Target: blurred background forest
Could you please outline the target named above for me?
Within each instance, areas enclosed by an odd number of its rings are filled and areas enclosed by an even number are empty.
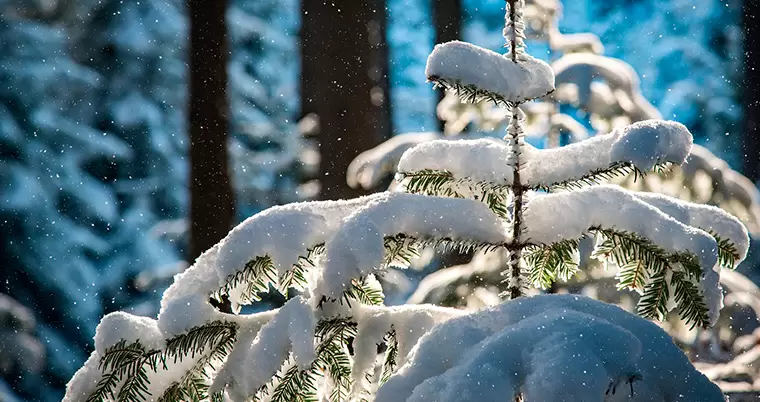
[[[160,295],[176,273],[226,234],[231,226],[268,206],[301,200],[349,198],[362,193],[346,184],[346,170],[356,155],[400,133],[443,130],[435,109],[440,97],[424,79],[425,60],[435,43],[458,38],[499,51],[503,44],[503,0],[347,0],[325,5],[322,0],[216,0],[212,2],[171,0],[0,0],[0,261],[0,401],[59,401],[66,382],[89,354],[96,325],[103,314],[116,310],[156,316]],[[579,0],[565,2],[559,29],[564,33],[591,32],[604,42],[604,54],[630,63],[641,77],[641,92],[665,118],[685,123],[699,143],[756,183],[760,176],[756,128],[759,91],[754,47],[756,2],[736,0]],[[529,42],[533,56],[552,59],[546,44]]]

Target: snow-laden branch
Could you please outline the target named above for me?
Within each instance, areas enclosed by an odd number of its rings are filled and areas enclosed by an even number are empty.
[[[731,245],[731,250],[725,250],[731,255],[721,256],[721,265],[734,269],[746,258],[749,248],[749,235],[745,226],[737,218],[721,209],[713,206],[691,203],[675,199],[661,194],[641,192],[631,192],[637,198],[655,207],[669,216],[686,225],[701,229]]]
[[[464,98],[474,102],[489,100],[503,104],[519,103],[542,97],[554,90],[554,75],[550,66],[544,62],[526,54],[520,57],[517,63],[512,61],[508,55],[503,55],[465,42],[454,41],[436,45],[427,62],[426,77],[430,81],[456,91]]]
[[[593,100],[594,95],[598,97],[600,93],[594,94],[594,84],[601,79],[606,84],[605,88],[616,104],[634,121],[659,118],[660,114],[654,106],[641,94],[639,78],[633,67],[621,60],[603,56],[585,53],[567,54],[552,64],[553,71],[556,75],[556,83],[559,93],[561,88],[567,85],[575,87],[576,91],[573,102],[584,110],[594,113],[604,112],[602,108],[592,107],[599,104],[598,100]]]
[[[337,300],[349,284],[352,278],[364,277],[381,267],[385,256],[384,245],[384,238],[402,234],[418,240],[437,239],[446,239],[454,242],[477,243],[497,246],[503,244],[508,238],[506,224],[481,203],[465,199],[438,197],[431,197],[401,193],[383,193],[344,220],[333,238],[326,246],[326,256],[322,273],[318,279],[314,294],[326,296]]]
[[[370,189],[376,186],[389,173],[393,173],[400,158],[406,150],[418,144],[441,138],[442,134],[435,132],[421,132],[419,133],[407,133],[393,137],[380,145],[364,152],[357,156],[349,165],[346,175],[348,185],[354,188],[359,188]]]
[[[212,394],[226,389],[233,401],[243,401],[250,400],[260,388],[269,382],[291,353],[296,366],[303,370],[307,370],[316,358],[314,342],[316,319],[307,300],[301,297],[297,297],[288,301],[268,323],[261,328],[251,342],[251,331],[238,341],[233,352],[216,376],[208,392]]]
[[[693,223],[703,216],[699,208],[682,208],[679,212],[677,205],[652,198],[654,206],[632,192],[613,186],[597,186],[582,190],[538,196],[527,205],[526,218],[531,224],[526,230],[525,237],[529,243],[550,245],[571,239],[578,239],[591,230],[598,231],[604,241],[596,246],[595,254],[605,259],[611,258],[619,265],[621,286],[644,291],[638,308],[646,317],[661,318],[670,310],[678,306],[684,318],[695,325],[706,327],[714,324],[723,305],[719,279],[719,245],[711,234],[681,222],[666,213],[675,211],[678,217]],[[738,222],[732,219],[723,219],[719,216],[706,222],[712,228],[736,235]],[[557,219],[554,211],[562,211],[563,218]],[[735,242],[747,241],[740,236]],[[688,256],[696,256],[695,262]],[[666,211],[661,210],[656,206],[662,206]]]
[[[635,234],[649,240],[666,251],[674,254],[686,252],[696,255],[703,270],[712,270],[718,261],[717,244],[714,238],[705,231],[683,224],[652,205],[638,198],[637,194],[615,186],[595,186],[581,190],[536,196],[528,203],[524,219],[531,224],[526,228],[524,237],[527,242],[535,244],[551,244],[568,239],[579,239],[592,228],[612,229]]]
[[[614,306],[583,297],[568,295],[547,295],[521,299],[441,324],[423,337],[407,363],[378,390],[375,402],[460,401],[514,400],[518,396],[527,401],[587,401],[638,400],[670,402],[686,400],[694,402],[711,402],[724,400],[720,389],[697,371],[664,331],[652,323]]]
[[[664,164],[682,164],[688,155],[693,143],[692,136],[686,128],[678,122],[651,120],[631,124],[608,135],[593,137],[561,148],[537,149],[528,144],[524,144],[521,159],[521,183],[531,188],[550,188],[558,186],[571,186],[583,183],[592,183],[625,168],[645,172]],[[427,170],[450,173],[453,180],[467,179],[477,182],[487,182],[503,185],[513,185],[514,171],[510,164],[512,150],[506,143],[491,139],[473,140],[436,140],[420,144],[405,152],[399,162],[398,170],[401,176],[413,172]]]

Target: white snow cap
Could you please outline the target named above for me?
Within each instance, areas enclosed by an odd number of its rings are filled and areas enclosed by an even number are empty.
[[[123,312],[113,312],[103,317],[96,330],[95,341],[95,348],[98,353],[103,355],[107,349],[117,344],[120,340],[125,340],[128,345],[138,340],[142,346],[149,350],[161,349],[165,345],[165,340],[159,328],[156,320],[150,318],[137,316]]]
[[[651,170],[657,163],[668,162],[683,163],[690,152],[693,144],[693,139],[691,134],[683,124],[674,121],[652,120],[645,120],[634,123],[616,131],[618,140],[613,144],[610,154],[611,161],[618,161],[629,162],[643,170]]]
[[[418,144],[426,142],[443,137],[439,132],[420,132],[418,133],[406,133],[392,137],[376,147],[369,150],[365,151],[358,156],[349,164],[346,175],[347,183],[353,188],[361,188],[370,189],[378,185],[384,176],[393,171],[399,160],[406,150]]]
[[[303,370],[308,369],[316,358],[314,343],[316,320],[308,301],[300,296],[290,300],[276,312],[269,322],[262,326],[258,334],[250,345],[236,343],[235,349],[247,349],[246,353],[235,352],[235,356],[224,368],[223,374],[216,379],[211,388],[212,392],[226,389],[229,396],[234,402],[250,400],[261,387],[268,383],[292,353],[296,365]],[[249,342],[254,332],[250,330],[242,333]]]
[[[688,251],[696,256],[704,270],[710,270],[717,264],[717,244],[714,238],[703,230],[685,225],[662,211],[637,197],[637,193],[615,186],[595,186],[576,191],[542,195],[536,195],[527,203],[524,218],[528,223],[524,236],[527,241],[543,244],[551,244],[564,239],[578,239],[592,227],[597,227],[635,233],[651,241],[671,253]]]
[[[402,233],[417,238],[448,238],[495,244],[500,244],[506,241],[506,223],[500,219],[482,203],[465,199],[426,196],[401,193],[382,193],[343,221],[342,225],[333,238],[326,246],[326,255],[322,275],[318,278],[315,294],[339,299],[352,279],[363,277],[381,267],[385,255],[384,237],[397,235]]]
[[[550,66],[544,62],[525,54],[521,54],[516,63],[509,57],[469,43],[458,41],[452,41],[435,46],[427,61],[426,74],[429,80],[443,80],[449,83],[475,87],[479,90],[488,92],[505,101],[515,103],[542,97],[554,90],[554,74]]]
[[[549,187],[560,183],[576,181],[596,170],[602,170],[619,163],[628,163],[645,172],[651,170],[656,164],[669,163],[679,165],[683,163],[691,150],[693,143],[692,136],[686,127],[677,122],[658,120],[648,120],[635,123],[613,131],[608,135],[596,136],[564,147],[548,149],[538,149],[526,144],[523,155],[525,183],[532,186]]]
[[[651,170],[656,164],[665,163],[682,164],[688,155],[694,141],[686,127],[676,122],[657,120],[649,120],[635,123],[614,131],[610,134],[597,136],[564,147],[548,149],[537,149],[529,144],[522,145],[521,164],[521,183],[533,187],[549,187],[562,183],[576,181],[596,171],[606,169],[617,163],[630,163],[642,171]],[[455,179],[468,179],[505,185],[512,184],[514,172],[509,163],[511,159],[511,150],[507,143],[497,139],[480,139],[476,140],[436,140],[418,145],[406,151],[399,162],[398,172],[407,173],[429,169],[450,172]]]
[[[244,268],[247,263],[256,257],[267,255],[271,258],[280,276],[284,274],[296,264],[300,256],[305,256],[308,249],[318,244],[326,242],[340,225],[342,220],[356,209],[377,197],[375,194],[350,200],[332,201],[319,201],[295,203],[269,208],[247,219],[232,230],[220,244],[219,255],[216,263],[220,281],[225,281],[229,275],[233,275]]]
[[[616,401],[672,401],[711,402],[724,400],[720,389],[694,368],[683,353],[673,343],[669,335],[656,325],[612,305],[575,295],[541,295],[508,302],[496,307],[445,322],[420,339],[407,363],[378,390],[375,402],[441,402],[452,401],[465,402],[511,400],[521,392],[526,401],[558,402],[565,401],[601,402]]]
[[[486,182],[504,185],[510,185],[513,181],[513,171],[509,166],[510,149],[503,140],[488,138],[472,140],[435,140],[420,144],[405,152],[400,159],[397,170],[402,173],[419,171],[427,169],[451,172],[455,179],[463,179],[467,178],[477,182]]]
[[[102,373],[99,367],[101,356],[97,351],[93,351],[83,366],[77,370],[73,377],[69,381],[66,386],[66,391],[62,402],[76,402],[85,401],[95,389],[102,377]]]
[[[684,224],[695,227],[714,234],[736,246],[738,257],[734,265],[734,269],[746,258],[749,248],[749,236],[746,226],[737,218],[720,208],[708,205],[691,203],[660,194],[647,192],[634,192],[634,196],[655,207]]]

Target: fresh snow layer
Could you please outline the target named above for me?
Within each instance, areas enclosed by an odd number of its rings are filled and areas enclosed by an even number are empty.
[[[122,312],[113,312],[103,317],[96,330],[95,341],[95,348],[98,353],[103,355],[107,349],[115,345],[121,340],[125,340],[128,345],[137,341],[148,350],[153,350],[160,349],[165,345],[165,340],[159,328],[156,320],[150,318],[137,316]]]
[[[401,158],[398,165],[398,172],[403,173],[420,171],[426,169],[451,172],[456,179],[470,179],[477,182],[492,183],[499,185],[508,185],[513,183],[513,171],[509,166],[510,150],[504,141],[488,138],[471,140],[434,140],[417,145],[404,153]]]
[[[703,230],[685,225],[662,211],[637,197],[637,193],[615,186],[596,186],[575,191],[541,195],[536,195],[527,203],[524,218],[527,227],[523,238],[527,241],[539,244],[551,244],[564,239],[578,239],[591,228],[598,227],[635,233],[651,241],[671,253],[688,251],[697,257],[702,267],[710,270],[717,264],[717,245],[715,239]]]
[[[248,262],[257,257],[269,255],[280,276],[293,267],[300,256],[305,256],[310,248],[324,243],[333,236],[345,217],[361,206],[383,197],[382,193],[350,200],[303,202],[270,208],[247,219],[236,227],[219,243],[200,256],[190,268],[175,276],[174,282],[164,293],[158,320],[162,332],[168,337],[179,335],[194,327],[216,320],[236,320],[235,316],[218,312],[208,301],[209,295],[224,286],[228,278],[243,270]],[[240,302],[231,294],[233,307]]]
[[[307,300],[301,296],[288,301],[273,317],[269,322],[262,326],[252,343],[246,344],[236,343],[235,349],[244,349],[245,353],[236,354],[229,363],[225,365],[221,375],[217,376],[212,386],[213,391],[223,390],[226,385],[228,396],[235,402],[249,401],[260,388],[269,382],[292,353],[295,364],[302,370],[308,369],[316,358],[314,343],[316,319]],[[244,340],[251,341],[250,331]]]
[[[523,152],[525,184],[533,186],[547,187],[562,183],[575,181],[589,175],[594,171],[604,170],[615,164],[628,163],[643,171],[649,171],[657,164],[664,163],[683,164],[693,145],[692,136],[686,127],[677,122],[657,120],[648,120],[635,123],[616,130],[607,135],[596,136],[564,147],[539,150],[527,144]]]
[[[389,307],[361,305],[354,309],[354,319],[358,322],[357,335],[353,343],[354,356],[353,354],[352,376],[354,381],[351,394],[358,397],[368,390],[369,385],[365,375],[373,370],[377,356],[377,345],[382,343],[385,335],[391,330],[395,331],[398,348],[398,358],[396,362],[399,366],[403,364],[407,356],[419,339],[434,326],[455,317],[465,315],[464,311],[451,308],[446,308],[430,305],[406,305]]]
[[[715,402],[724,400],[720,389],[694,368],[665,332],[654,324],[614,306],[583,297],[571,295],[543,295],[511,301],[474,314],[452,319],[438,326],[421,338],[406,364],[379,389],[375,402],[470,402],[512,400],[521,392],[525,401],[557,402],[562,401],[607,402],[614,401],[663,401]]]
[[[522,145],[521,164],[521,183],[533,187],[546,187],[579,180],[595,171],[604,170],[615,164],[628,163],[643,171],[651,170],[655,165],[663,163],[682,164],[692,148],[693,139],[686,127],[676,122],[657,120],[650,120],[635,123],[614,131],[608,135],[596,136],[564,147],[548,149],[537,149],[529,144]],[[406,151],[399,162],[398,172],[407,173],[429,169],[450,172],[454,178],[508,185],[513,183],[513,169],[510,164],[512,153],[508,143],[493,139],[473,140],[436,140],[421,144]]]
[[[744,224],[735,217],[720,208],[708,205],[691,203],[660,194],[647,192],[634,192],[636,197],[653,206],[682,223],[689,226],[695,227],[714,234],[736,246],[738,258],[735,263],[734,269],[746,258],[749,248],[749,235]]]
[[[473,200],[442,197],[434,197],[401,193],[382,193],[343,221],[341,226],[334,236],[326,245],[326,254],[322,275],[318,278],[315,294],[339,299],[351,280],[366,276],[381,267],[385,256],[384,245],[384,237],[405,234],[414,238],[429,239],[439,239],[444,238],[494,244],[503,244],[507,239],[507,230],[506,223],[500,219],[483,204]]]
[[[232,230],[220,244],[219,255],[216,263],[220,281],[224,281],[228,277],[243,269],[247,263],[256,257],[267,255],[271,258],[280,276],[284,274],[298,262],[299,256],[305,256],[309,248],[325,243],[333,234],[341,224],[343,219],[359,207],[378,197],[377,194],[349,200],[333,201],[319,201],[295,203],[269,208],[247,219]]]
[[[97,384],[102,379],[102,373],[99,367],[100,361],[102,356],[95,349],[91,354],[82,367],[78,369],[74,375],[69,381],[66,386],[66,391],[62,402],[76,402],[85,401],[96,388]]]
[[[513,62],[509,56],[500,54],[484,48],[460,41],[452,41],[435,46],[427,61],[426,76],[431,80],[444,80],[451,84],[474,87],[479,90],[491,93],[505,101],[515,103],[537,98],[544,96],[554,90],[554,73],[549,65],[524,53],[520,54],[517,62]]]

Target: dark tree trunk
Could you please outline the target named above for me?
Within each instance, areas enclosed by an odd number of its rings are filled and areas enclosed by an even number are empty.
[[[319,116],[320,126],[318,138],[321,157],[320,178],[322,199],[335,199],[350,198],[362,195],[360,191],[352,189],[346,184],[346,170],[352,159],[362,152],[390,137],[391,132],[386,35],[386,18],[385,0],[343,0],[332,2],[320,0],[303,0],[302,5],[303,16],[301,34],[302,73],[301,77],[302,115],[315,113]]]
[[[454,40],[461,40],[462,14],[462,0],[432,0],[433,21],[435,29],[435,37],[434,44],[438,44]],[[439,102],[445,95],[445,91],[436,91]],[[443,132],[444,122],[439,120],[439,129]]]
[[[743,9],[744,47],[745,60],[744,67],[744,79],[741,86],[744,103],[743,151],[744,159],[743,173],[754,182],[760,180],[760,57],[760,9],[760,1],[744,1]]]
[[[227,71],[228,43],[225,17],[227,1],[223,0],[189,0],[190,22],[190,44],[189,67],[190,87],[189,91],[190,169],[190,242],[189,259],[193,260],[220,240],[229,232],[234,220],[234,196],[228,170],[227,136],[228,128]]]

